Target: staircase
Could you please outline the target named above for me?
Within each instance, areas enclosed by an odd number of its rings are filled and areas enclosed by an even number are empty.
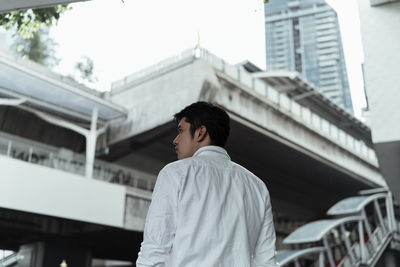
[[[288,250],[278,251],[277,258],[277,262],[282,266],[290,266],[299,267],[303,266],[334,267],[350,267],[367,266],[371,267],[375,266],[385,250],[389,247],[393,249],[400,250],[400,241],[399,220],[395,217],[391,192],[384,188],[361,191],[359,196],[351,197],[342,200],[337,203],[328,210],[327,214],[329,218],[308,223],[297,229],[284,239],[284,243],[289,245],[293,249]]]

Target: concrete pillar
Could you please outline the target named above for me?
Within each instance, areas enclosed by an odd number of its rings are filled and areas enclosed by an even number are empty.
[[[95,153],[97,137],[97,127],[98,111],[97,107],[94,107],[92,114],[91,125],[90,130],[85,137],[86,137],[86,159],[85,176],[88,178],[93,178],[93,169],[94,165]]]

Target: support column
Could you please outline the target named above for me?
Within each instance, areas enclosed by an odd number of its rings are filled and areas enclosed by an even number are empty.
[[[319,267],[325,267],[325,262],[324,251],[321,251],[319,254],[318,263],[319,261]]]
[[[106,131],[108,125],[103,126],[101,129],[97,130],[98,112],[97,105],[93,109],[92,113],[90,129],[89,130],[85,128],[59,118],[44,113],[37,110],[34,110],[28,107],[21,107],[22,109],[27,110],[35,114],[44,120],[52,124],[69,129],[78,133],[84,136],[86,140],[86,155],[85,172],[85,176],[92,179],[94,165],[95,153],[97,137]],[[0,98],[0,105],[8,105],[17,106],[25,102],[25,99],[8,99]]]
[[[60,126],[74,131],[84,136],[86,140],[86,155],[85,172],[85,176],[92,179],[93,172],[95,153],[97,137],[106,131],[108,125],[107,124],[98,130],[97,131],[98,111],[97,107],[94,107],[92,114],[90,130],[85,128],[74,124],[70,122],[48,115],[38,111],[32,111],[32,112],[46,121],[52,124]]]
[[[366,257],[366,252],[364,236],[363,221],[361,220],[359,221],[358,221],[359,239],[360,249],[360,253],[362,262],[365,262],[367,260]]]
[[[97,137],[97,127],[98,111],[97,107],[94,107],[92,114],[91,124],[89,132],[85,135],[86,139],[86,157],[85,172],[85,176],[88,178],[92,178],[93,174],[94,161],[95,157],[95,153]]]
[[[327,238],[325,235],[323,238],[323,244],[326,249],[327,254],[328,258],[328,261],[330,265],[330,267],[335,267],[334,259],[333,256],[332,251],[328,243]]]
[[[389,231],[392,232],[398,230],[397,227],[397,225],[394,213],[394,208],[392,198],[392,194],[389,190],[387,197],[386,198],[386,208],[388,221]]]
[[[387,233],[388,231],[387,227],[385,226],[383,218],[378,201],[376,198],[374,201],[374,206],[377,213],[378,218],[379,222],[380,226],[381,224],[382,231],[383,233]]]
[[[352,264],[355,265],[356,263],[356,258],[354,254],[353,253],[351,243],[349,238],[346,232],[344,225],[340,225],[340,228],[343,239],[344,239],[346,248],[348,252],[348,255]]]
[[[365,227],[366,232],[368,236],[368,242],[366,244],[367,250],[368,248],[367,244],[369,243],[372,248],[372,250],[368,252],[374,253],[377,247],[377,244],[373,244],[376,243],[373,241],[372,230],[370,225],[368,221],[367,215],[366,214],[365,210],[366,209],[362,210],[362,215]]]

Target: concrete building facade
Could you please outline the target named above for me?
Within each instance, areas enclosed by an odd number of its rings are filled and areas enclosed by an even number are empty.
[[[400,98],[400,85],[398,81],[400,74],[400,69],[398,65],[400,61],[400,37],[399,33],[400,23],[400,1],[369,1],[359,0],[359,5],[361,32],[364,55],[364,82],[367,95],[373,142],[376,150],[382,172],[390,187],[397,199],[400,199],[400,183],[399,179],[400,171],[400,166],[399,162],[400,158],[400,114],[399,110]]]
[[[353,113],[353,108],[350,94],[347,74],[339,26],[336,12],[323,0],[308,0],[304,1],[282,0],[271,0],[265,6],[266,46],[266,58],[267,70],[285,70],[296,71],[302,74],[309,82],[313,84],[322,92],[327,95],[330,99],[344,107],[351,113]]]

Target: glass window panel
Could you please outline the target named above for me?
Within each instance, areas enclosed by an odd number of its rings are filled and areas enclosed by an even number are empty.
[[[364,157],[368,158],[368,148],[364,142],[361,142],[361,153]]]
[[[280,103],[279,103],[281,107],[288,111],[290,111],[290,99],[284,94],[280,94]]]
[[[344,145],[346,144],[345,133],[345,132],[339,129],[339,141]]]
[[[311,124],[311,113],[309,109],[305,107],[302,107],[301,110],[302,115],[302,119],[308,124]]]
[[[318,129],[320,129],[320,120],[321,120],[320,116],[314,113],[312,113],[312,126]]]
[[[330,135],[334,140],[338,140],[338,135],[339,131],[338,133],[339,130],[335,125],[331,124],[330,127]]]
[[[292,101],[291,104],[291,111],[296,117],[300,117],[301,115],[301,108],[300,104],[296,103],[298,102]]]
[[[359,154],[361,154],[361,141],[360,141],[356,139],[355,140],[354,142],[355,146],[355,151]]]
[[[269,87],[268,90],[268,100],[269,98],[272,102],[277,103],[278,103],[278,91],[271,87]]]
[[[346,142],[346,145],[350,148],[353,153],[357,152],[355,150],[355,139],[350,135],[346,133],[345,132],[346,139],[345,144]]]
[[[238,71],[237,67],[231,66],[233,65],[226,64],[225,67],[225,73],[235,79],[239,78],[238,77]]]
[[[247,73],[246,71],[242,70],[240,70],[240,79],[241,83],[242,83],[249,88],[253,88],[252,80],[252,76]]]
[[[266,86],[266,84],[260,80],[259,79],[255,79],[254,84],[254,88],[256,92],[264,96],[265,96]]]
[[[212,62],[213,66],[219,70],[223,70],[224,68],[224,63],[222,59],[215,56],[212,57]]]
[[[322,129],[321,129],[324,134],[329,135],[329,130],[330,124],[327,120],[323,119],[321,119],[321,123]]]

